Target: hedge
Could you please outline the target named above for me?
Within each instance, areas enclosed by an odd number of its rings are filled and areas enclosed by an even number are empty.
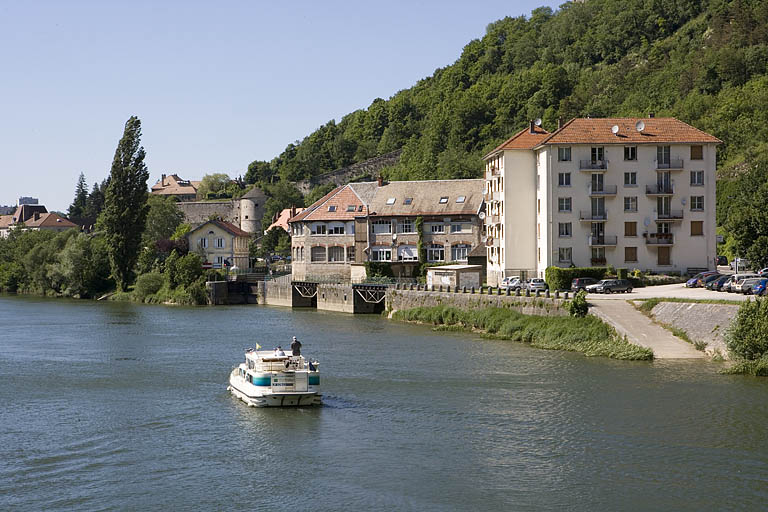
[[[565,268],[550,266],[545,270],[545,278],[550,290],[566,290],[570,289],[572,280],[576,278],[581,278],[590,277],[599,280],[604,278],[608,270],[606,267],[583,267]]]

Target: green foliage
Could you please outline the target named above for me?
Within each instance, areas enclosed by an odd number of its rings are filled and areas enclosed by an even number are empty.
[[[506,308],[488,308],[464,310],[448,306],[438,306],[396,311],[392,317],[397,320],[426,323],[441,326],[455,326],[470,330],[480,330],[493,337],[523,342],[539,348],[580,352],[588,356],[597,356],[631,360],[649,360],[653,358],[652,350],[631,344],[625,338],[621,337],[609,326],[594,316],[578,317],[561,317],[527,316]]]
[[[239,189],[232,181],[228,175],[224,173],[215,173],[205,175],[202,179],[197,191],[197,197],[200,199],[207,199],[228,198],[233,197],[233,193],[236,193]]]
[[[628,279],[628,269],[624,268],[617,268],[616,270],[616,274],[618,279]]]
[[[606,267],[581,267],[563,268],[551,266],[545,270],[545,280],[551,290],[570,290],[572,280],[576,278],[591,277],[599,280],[604,278],[607,272]]]
[[[589,306],[586,297],[586,291],[581,290],[574,296],[573,300],[569,302],[567,306],[569,312],[571,316],[578,317],[584,317],[587,315]]]
[[[143,243],[146,245],[152,244],[158,240],[169,239],[175,235],[177,229],[182,223],[184,219],[184,215],[172,198],[155,195],[149,195],[147,200],[148,210],[146,221],[146,226],[143,235]]]
[[[723,199],[729,211],[724,226],[728,238],[727,248],[730,256],[737,256],[746,257],[756,269],[768,266],[768,210],[765,206],[765,198],[768,193],[768,155],[762,156],[733,182],[728,186],[730,195]]]
[[[78,223],[83,219],[87,204],[88,196],[88,192],[84,173],[81,172],[76,186],[75,196],[73,202],[68,209],[67,215],[72,222]]]
[[[24,269],[22,265],[15,261],[4,261],[0,263],[0,292],[9,292],[13,293],[17,291],[22,283],[24,278]]]
[[[737,358],[748,360],[756,360],[768,356],[768,299],[759,298],[744,302],[740,307],[726,334],[726,343],[731,354]]]
[[[164,283],[164,277],[162,274],[155,272],[148,272],[150,273],[143,274],[138,277],[133,291],[134,297],[139,301],[143,302],[145,298],[158,292],[162,287]]]
[[[147,203],[148,190],[147,185],[149,173],[144,162],[146,152],[140,145],[141,121],[133,115],[126,123],[124,133],[117,147],[112,165],[109,184],[105,196],[105,206],[98,223],[105,233],[113,277],[119,291],[125,291],[132,278],[133,270],[138,257],[142,233],[144,229],[148,210]]]
[[[366,261],[364,264],[366,272],[367,279],[382,278],[390,278],[395,276],[392,270],[391,263],[387,262]]]
[[[182,286],[187,287],[191,285],[195,282],[202,276],[203,272],[202,266],[203,262],[201,257],[195,253],[189,253],[186,255],[181,257],[175,262],[176,272],[175,276],[178,284]]]
[[[184,239],[191,229],[191,225],[186,223],[180,223],[176,228],[173,233],[170,237],[170,240],[175,240],[173,241]]]
[[[179,255],[177,251],[173,250],[168,257],[165,262],[164,269],[164,276],[166,285],[171,289],[176,287],[179,283],[177,272],[177,263],[179,259]]]
[[[304,199],[300,191],[291,184],[286,182],[281,182],[277,184],[263,187],[268,197],[265,206],[264,216],[262,220],[262,226],[265,231],[272,222],[272,218],[286,208],[290,208],[294,206],[299,207],[305,206]]]
[[[260,239],[260,246],[256,249],[255,256],[265,258],[271,255],[289,256],[291,251],[291,238],[285,230],[279,227],[273,227]]]
[[[260,161],[253,161],[248,167],[245,177],[245,181],[247,184],[266,183],[271,183],[276,171],[270,162]]]
[[[335,184],[331,182],[324,185],[320,185],[315,187],[311,189],[310,193],[305,197],[304,204],[311,205],[336,188]]]

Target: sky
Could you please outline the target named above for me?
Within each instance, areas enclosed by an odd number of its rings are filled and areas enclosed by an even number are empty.
[[[132,115],[140,117],[151,187],[164,172],[195,180],[213,171],[242,176],[252,160],[272,160],[290,143],[302,139],[324,123],[370,105],[377,96],[386,99],[457,60],[468,41],[482,37],[488,24],[506,16],[528,15],[539,6],[557,7],[560,3],[540,0],[337,2],[333,1],[122,2],[46,1],[22,2],[0,0],[0,205],[15,205],[19,196],[34,196],[50,210],[66,211],[73,198],[78,175],[83,172],[89,187],[107,177],[126,120]]]

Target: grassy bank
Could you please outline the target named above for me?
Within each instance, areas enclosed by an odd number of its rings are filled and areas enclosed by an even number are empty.
[[[587,356],[598,356],[626,360],[650,360],[654,356],[650,349],[633,345],[616,333],[614,329],[597,318],[590,316],[581,318],[571,317],[528,316],[505,308],[488,308],[473,310],[464,310],[448,306],[422,307],[398,311],[393,314],[393,319],[401,321],[428,324],[447,328],[481,332],[493,338],[506,339],[527,343],[538,348],[579,352]]]

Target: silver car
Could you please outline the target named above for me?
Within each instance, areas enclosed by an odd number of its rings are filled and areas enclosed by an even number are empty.
[[[533,292],[538,291],[544,291],[548,290],[548,286],[545,280],[541,278],[532,278],[527,281],[525,285],[526,289],[527,289]]]

